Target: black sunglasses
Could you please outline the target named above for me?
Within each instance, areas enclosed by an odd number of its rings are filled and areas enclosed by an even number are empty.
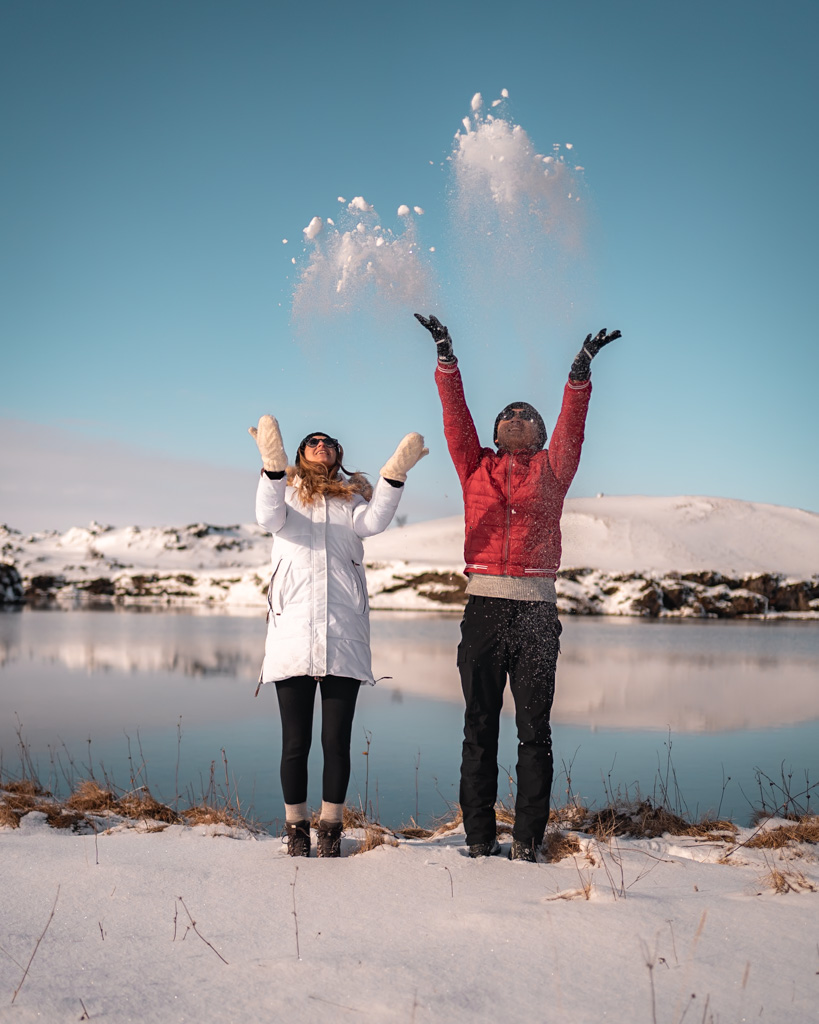
[[[532,421],[534,417],[532,413],[526,410],[518,409],[506,409],[501,415],[501,420],[511,420],[517,418],[526,421]]]
[[[322,436],[315,436],[308,438],[304,443],[305,448],[313,448],[317,447],[319,443],[323,443],[328,447],[338,450],[340,446],[339,441],[333,438]]]

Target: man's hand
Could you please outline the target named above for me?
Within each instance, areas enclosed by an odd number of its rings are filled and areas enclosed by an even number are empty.
[[[451,339],[447,328],[432,314],[427,318],[420,314],[416,313],[414,315],[421,325],[427,329],[431,334],[436,344],[439,360],[446,362],[450,362],[454,361],[454,356]]]
[[[591,333],[586,337],[583,347],[588,354],[590,359],[594,357],[602,347],[621,337],[621,333],[618,329],[607,335],[606,329],[602,329],[593,339]]]
[[[590,334],[586,337],[581,350],[575,358],[570,371],[569,378],[574,381],[587,381],[590,376],[590,362],[604,346],[621,337],[621,332],[617,330],[607,334],[606,329],[602,329],[594,337]]]

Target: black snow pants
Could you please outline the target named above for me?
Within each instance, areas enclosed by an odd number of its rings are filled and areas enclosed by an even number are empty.
[[[501,710],[507,674],[514,702],[518,738],[517,783],[513,837],[526,843],[541,844],[548,819],[553,770],[550,713],[554,696],[556,664],[560,648],[559,639],[562,629],[554,603],[470,596],[461,626],[462,638],[458,648],[458,663],[465,702],[465,717],[460,792],[467,845],[491,842],[496,836],[495,806],[498,788],[498,742]]]

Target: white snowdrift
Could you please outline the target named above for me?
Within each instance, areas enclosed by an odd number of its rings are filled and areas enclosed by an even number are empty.
[[[692,839],[617,840],[610,846],[583,838],[579,852],[555,864],[517,865],[499,857],[475,862],[464,856],[463,835],[384,846],[352,858],[353,838],[344,839],[342,860],[291,860],[277,839],[216,827],[168,826],[162,831],[119,827],[95,836],[55,832],[33,811],[17,830],[0,828],[3,877],[0,1021],[94,1021],[170,1024],[187,1021],[353,1020],[423,1024],[545,1020],[557,1024],[756,1020],[808,1024],[816,1021],[817,957],[815,943],[819,869],[809,847],[774,851],[739,849],[723,862],[726,846]],[[765,879],[775,867],[793,888],[777,895]],[[19,986],[35,947],[28,977]]]

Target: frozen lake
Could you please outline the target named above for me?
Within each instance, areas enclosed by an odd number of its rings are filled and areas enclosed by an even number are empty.
[[[44,782],[58,783],[64,773],[105,770],[119,787],[127,787],[132,769],[164,801],[201,794],[215,761],[217,781],[224,787],[224,756],[244,805],[273,829],[281,812],[278,766],[280,743],[277,702],[271,685],[254,698],[266,627],[261,614],[228,616],[175,612],[25,611],[0,613],[0,749],[4,772],[20,772],[19,728]],[[606,789],[659,797],[660,778],[673,786],[672,797],[693,814],[714,810],[745,823],[759,796],[755,768],[780,783],[782,770],[793,772],[792,793],[819,779],[819,624],[812,622],[651,621],[565,617],[553,720],[556,772],[553,800],[564,803],[569,788],[588,802],[605,803]],[[463,706],[455,663],[460,616],[411,613],[372,613],[374,668],[383,681],[361,690],[353,736],[353,774],[347,800],[369,804],[382,822],[395,827],[413,817],[426,824],[457,800]],[[510,793],[502,770],[515,767],[516,743],[512,716],[506,713],[502,724],[500,796]],[[320,749],[316,738],[311,765],[310,805],[319,803]]]

